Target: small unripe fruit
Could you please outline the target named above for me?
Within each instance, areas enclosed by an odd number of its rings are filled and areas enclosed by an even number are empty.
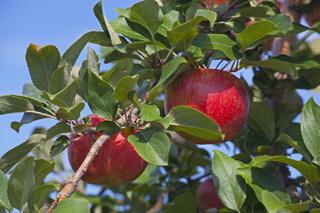
[[[134,132],[121,131],[114,134],[107,140],[99,151],[98,155],[93,160],[88,169],[82,178],[82,180],[88,183],[97,184],[108,186],[114,186],[130,182],[137,178],[144,170],[147,164],[138,154],[133,146],[128,142],[127,137]],[[92,132],[84,133],[84,135],[74,134],[71,137],[71,143],[68,148],[68,155],[71,166],[74,171],[78,169],[86,157],[92,145],[101,134],[100,132]],[[89,117],[92,128],[96,126],[101,122],[105,120],[94,115]]]
[[[180,105],[185,105],[190,106],[204,113],[213,119],[220,127],[225,136],[224,141],[230,140],[236,137],[244,125],[248,116],[249,102],[249,98],[247,90],[241,81],[233,75],[227,72],[218,70],[206,69],[194,69],[184,73],[177,78],[167,89],[166,92],[165,107],[167,112],[174,107]],[[183,133],[182,136],[194,143],[199,144],[209,144],[223,142],[221,141],[205,141],[193,138]]]
[[[212,179],[208,179],[201,183],[197,190],[196,194],[196,198],[197,204],[200,209],[207,210],[213,208],[220,209],[224,207],[224,205],[221,201],[218,195],[218,193],[215,187],[214,183]]]

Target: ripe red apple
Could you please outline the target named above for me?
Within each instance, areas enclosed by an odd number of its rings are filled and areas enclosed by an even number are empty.
[[[147,164],[138,154],[133,146],[128,142],[127,137],[134,133],[123,130],[115,134],[114,134],[106,141],[82,178],[82,180],[89,183],[98,184],[109,186],[114,186],[130,182],[137,178],[144,170]],[[71,137],[71,142],[68,148],[68,155],[71,166],[74,171],[78,169],[88,153],[92,145],[101,134],[100,132],[97,132],[93,131],[82,135],[74,133]],[[91,127],[95,127],[105,119],[93,115],[88,117],[91,123]]]
[[[236,77],[228,72],[217,70],[199,68],[201,69],[193,69],[182,74],[167,88],[166,92],[165,107],[167,112],[172,108],[179,105],[188,105],[204,113],[213,119],[220,127],[225,136],[224,141],[230,140],[236,137],[245,123],[248,115],[249,99],[247,90],[241,81]],[[201,144],[219,143],[223,141],[205,141],[194,138],[184,134],[180,134],[184,137],[194,143]]]
[[[212,208],[216,208],[219,209],[224,207],[224,204],[223,204],[218,196],[218,194],[213,181],[212,179],[208,179],[203,182],[200,185],[197,190],[196,195],[196,200],[197,204],[200,209],[207,210]]]

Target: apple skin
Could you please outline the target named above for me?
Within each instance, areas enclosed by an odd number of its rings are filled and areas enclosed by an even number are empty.
[[[110,186],[115,186],[133,181],[135,179],[143,172],[147,164],[138,154],[133,146],[128,142],[127,137],[134,133],[123,130],[115,134],[114,134],[106,141],[82,178],[82,180],[88,183]],[[92,145],[101,134],[98,132],[90,132],[83,135],[73,134],[71,137],[71,142],[68,148],[68,153],[69,161],[73,170],[76,171],[80,166],[86,157]],[[91,126],[94,127],[105,120],[97,116],[93,115],[88,117],[91,122]]]
[[[199,68],[183,73],[171,84],[166,88],[165,108],[167,113],[174,107],[180,105],[186,105],[194,108],[204,113],[213,119],[220,127],[225,136],[224,140],[210,141],[200,140],[185,134],[180,134],[185,138],[196,144],[206,144],[219,143],[230,140],[236,137],[239,133],[247,120],[249,107],[249,96],[247,90],[241,81],[233,75],[225,71],[209,69]]]
[[[216,188],[212,179],[208,179],[203,182],[200,185],[197,190],[196,195],[196,200],[197,204],[200,209],[207,210],[213,208],[220,209],[224,207],[224,204],[223,204],[218,196],[218,194]]]

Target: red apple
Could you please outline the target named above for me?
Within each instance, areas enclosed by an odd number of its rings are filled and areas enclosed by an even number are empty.
[[[82,180],[89,183],[98,184],[109,186],[114,186],[127,183],[137,178],[144,170],[147,164],[138,154],[133,146],[128,142],[127,137],[134,133],[123,130],[115,134],[114,134],[106,141],[82,178]],[[74,133],[71,137],[71,142],[68,148],[68,155],[71,166],[74,171],[78,169],[86,157],[92,145],[101,134],[101,133],[93,131],[82,135]],[[91,123],[91,127],[94,127],[105,120],[97,116],[93,115],[88,117]]]
[[[225,136],[224,141],[230,140],[236,137],[244,125],[248,115],[249,99],[247,90],[241,81],[233,75],[227,72],[218,70],[199,68],[201,69],[193,69],[182,74],[167,88],[166,93],[165,107],[167,112],[172,108],[179,105],[188,105],[204,113],[213,119],[220,127]],[[212,142],[213,141],[205,141],[194,138],[184,134],[181,135],[195,144],[203,144],[218,143],[222,142],[221,140]]]
[[[223,204],[218,196],[218,194],[213,181],[212,179],[208,179],[203,182],[200,185],[197,190],[196,194],[196,198],[197,204],[200,209],[207,210],[213,208],[219,209],[224,207],[224,204]]]

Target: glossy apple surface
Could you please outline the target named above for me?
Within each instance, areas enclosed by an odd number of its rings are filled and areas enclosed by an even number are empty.
[[[199,208],[205,210],[213,208],[215,208],[219,209],[224,207],[224,204],[223,204],[218,196],[218,193],[215,187],[214,183],[212,179],[208,179],[203,182],[200,185],[197,190],[196,194],[196,198],[197,204]]]
[[[172,84],[170,84],[166,91],[165,107],[167,112],[174,107],[180,105],[188,105],[204,113],[213,119],[220,127],[225,136],[224,141],[230,140],[236,137],[244,125],[248,116],[249,102],[248,94],[247,90],[241,81],[236,77],[228,72],[209,69],[194,69],[180,75]],[[199,144],[203,144],[218,143],[223,141],[205,141],[193,138],[184,134],[180,134],[184,137],[194,143]]]
[[[128,142],[127,138],[131,133],[122,131],[112,135],[107,141],[106,141],[82,178],[82,180],[88,183],[97,184],[108,186],[114,186],[130,182],[137,178],[144,170],[147,164],[138,154],[133,146]],[[91,132],[83,135],[73,134],[71,137],[71,142],[68,148],[68,155],[71,166],[74,171],[78,169],[88,153],[92,145],[101,134],[97,132]],[[91,126],[95,127],[104,120],[96,116],[90,116]]]

